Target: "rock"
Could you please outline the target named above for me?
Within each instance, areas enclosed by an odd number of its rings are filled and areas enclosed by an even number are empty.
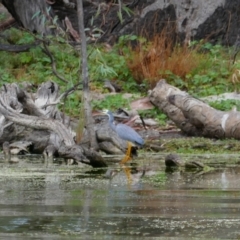
[[[182,161],[179,155],[175,154],[170,154],[166,156],[165,159],[165,163],[166,167],[176,167],[183,166],[184,163]]]
[[[99,40],[103,42],[112,44],[116,42],[120,36],[127,35],[144,35],[149,38],[161,32],[165,28],[167,28],[168,36],[172,39],[180,39],[186,43],[193,39],[199,40],[206,39],[214,43],[221,42],[226,45],[239,45],[238,38],[240,31],[239,26],[240,20],[240,16],[239,12],[240,4],[239,0],[207,0],[203,1],[195,0],[170,0],[166,1],[160,0],[140,0],[136,1],[128,0],[121,0],[122,5],[126,8],[121,10],[122,20],[119,17],[119,5],[104,1],[84,1],[84,12],[85,28],[89,29],[87,32],[89,39],[96,40],[94,29],[100,29],[103,33]],[[59,0],[49,2],[40,0],[31,2],[27,0],[2,0],[3,4],[16,20],[20,24],[31,31],[35,31],[40,33],[51,34],[55,33],[56,29],[51,28],[47,28],[47,25],[43,27],[37,17],[31,18],[36,13],[36,9],[47,9],[51,5],[51,10],[49,14],[49,18],[55,14],[59,17],[59,25],[64,28],[63,22],[68,18],[73,30],[78,31],[77,9],[70,6],[76,1],[72,0],[67,4]],[[27,8],[27,14],[24,12]]]

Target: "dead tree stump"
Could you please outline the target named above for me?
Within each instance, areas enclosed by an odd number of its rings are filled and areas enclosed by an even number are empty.
[[[56,155],[67,159],[71,158],[76,162],[81,162],[96,167],[105,167],[106,164],[99,153],[76,144],[74,139],[75,133],[72,129],[70,123],[70,118],[62,113],[57,109],[57,105],[60,101],[62,95],[59,97],[59,88],[56,83],[49,81],[40,86],[35,94],[29,94],[26,90],[22,89],[16,84],[10,84],[4,85],[0,90],[0,143],[7,141],[13,142],[15,140],[31,140],[32,149],[39,150],[39,152],[43,152],[48,146],[53,146],[56,150]]]

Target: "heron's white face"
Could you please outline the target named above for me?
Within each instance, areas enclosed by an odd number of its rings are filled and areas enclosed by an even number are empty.
[[[105,114],[108,114],[109,110],[108,109],[104,109],[102,112]]]

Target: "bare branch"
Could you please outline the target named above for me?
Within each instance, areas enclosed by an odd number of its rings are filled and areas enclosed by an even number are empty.
[[[30,48],[38,46],[40,43],[40,41],[35,41],[34,43],[30,44],[15,45],[7,44],[0,44],[0,51],[15,52],[25,52],[30,50]]]
[[[50,58],[52,66],[53,73],[61,80],[66,83],[68,83],[68,81],[62,76],[57,72],[56,68],[56,64],[54,58],[49,49],[47,46],[47,42],[46,41],[42,41],[44,48],[42,48],[42,51]]]
[[[47,107],[52,105],[56,105],[59,104],[62,98],[66,99],[68,95],[69,95],[75,91],[80,84],[82,84],[82,82],[80,82],[76,84],[75,85],[64,92],[56,99],[56,101],[51,102],[51,103],[43,105],[41,108],[43,109]]]

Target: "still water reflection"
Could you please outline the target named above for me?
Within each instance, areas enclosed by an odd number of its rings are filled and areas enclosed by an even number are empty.
[[[240,169],[239,165],[212,168],[205,172],[199,172],[195,171],[187,172],[182,168],[175,171],[166,172],[161,155],[158,160],[143,159],[138,161],[138,166],[133,168],[119,168],[118,164],[113,164],[107,175],[111,172],[113,176],[111,179],[105,177],[106,170],[95,170],[77,167],[58,165],[46,166],[35,159],[22,159],[20,163],[12,165],[0,163],[1,170],[0,175],[0,239],[126,239],[158,238],[156,239],[190,239],[194,238],[209,239],[240,239],[240,190],[239,179]]]

